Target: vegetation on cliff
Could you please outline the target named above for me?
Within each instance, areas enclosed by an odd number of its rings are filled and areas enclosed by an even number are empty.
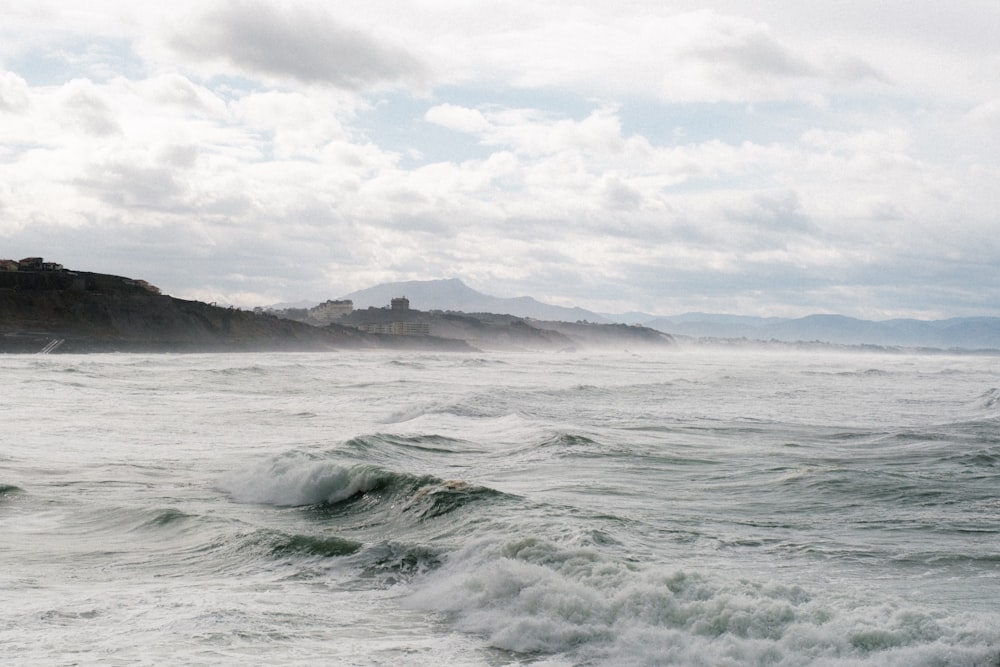
[[[428,347],[467,348],[455,341],[427,340],[391,340],[387,337],[363,333],[354,328],[337,325],[316,327],[266,314],[224,307],[162,295],[134,280],[115,276],[77,272],[0,272],[0,352],[37,352],[48,348],[57,352],[163,351],[185,352],[291,350],[325,350],[356,347]]]
[[[643,327],[584,323],[542,322],[508,315],[372,308],[356,311],[326,326],[292,319],[294,313],[255,312],[166,296],[144,281],[103,274],[70,271],[23,269],[0,272],[0,352],[121,352],[316,351],[349,348],[395,348],[453,350],[492,349],[565,350],[594,346],[661,345],[672,342],[671,336]],[[400,329],[422,335],[373,333]]]

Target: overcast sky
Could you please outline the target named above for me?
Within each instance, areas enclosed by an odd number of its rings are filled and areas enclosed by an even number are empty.
[[[570,2],[446,0],[302,2],[0,1],[0,259],[39,255],[73,268],[144,278],[175,296],[247,306],[332,298],[382,282],[456,277],[496,297],[529,295],[548,302],[606,312],[643,311],[664,314],[698,311],[787,316],[831,312],[872,319],[1000,315],[1000,3],[995,0],[841,0],[837,2],[608,0]]]

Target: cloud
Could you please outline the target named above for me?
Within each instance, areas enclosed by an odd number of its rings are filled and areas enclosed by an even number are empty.
[[[878,70],[863,57],[840,45],[831,55],[780,34],[767,23],[739,15],[707,10],[677,12],[662,4],[641,3],[629,11],[595,5],[570,11],[551,8],[528,11],[514,6],[510,11],[522,21],[499,21],[496,30],[466,34],[452,33],[445,42],[457,55],[437,54],[436,70],[464,79],[492,80],[499,77],[526,89],[570,89],[601,96],[639,96],[674,102],[760,101],[791,98],[808,99],[879,78]]]
[[[451,104],[443,104],[431,108],[426,112],[424,117],[428,122],[460,132],[474,134],[480,134],[492,127],[480,110],[466,108]]]
[[[79,128],[85,132],[100,137],[106,137],[120,133],[121,129],[107,100],[91,82],[86,80],[76,80],[63,89],[62,112],[69,123]]]
[[[173,108],[191,117],[218,117],[226,113],[225,102],[207,88],[197,85],[187,78],[178,74],[166,74],[142,80],[138,85],[150,100],[160,106]]]
[[[157,209],[178,212],[187,207],[183,201],[186,189],[182,183],[183,167],[191,165],[193,158],[176,149],[171,156],[169,152],[160,163],[148,165],[138,163],[135,159],[121,160],[104,164],[96,164],[76,180],[76,185],[86,192],[93,194],[103,201],[116,207]],[[182,156],[180,160],[176,158],[178,154]]]
[[[1000,127],[1000,98],[996,98],[987,101],[975,106],[968,114],[968,118],[974,122],[989,127],[996,128]]]
[[[751,76],[768,77],[811,77],[820,75],[820,71],[801,56],[795,54],[777,40],[766,26],[733,17],[721,17],[709,12],[700,12],[696,16],[703,25],[699,26],[699,34],[680,50],[682,57],[691,57],[712,66]]]
[[[24,79],[12,72],[4,72],[0,74],[0,112],[21,113],[27,111],[29,104],[29,89]]]
[[[360,90],[384,84],[412,83],[421,80],[424,68],[415,58],[400,47],[381,42],[372,35],[345,25],[317,6],[297,5],[280,6],[273,3],[243,1],[218,4],[181,28],[176,28],[168,40],[171,47],[182,56],[199,61],[224,61],[250,76],[265,76],[297,80],[301,82],[325,84],[351,90]]]
[[[614,210],[634,210],[639,208],[643,202],[643,195],[639,190],[627,184],[617,177],[611,176],[606,179],[605,184],[605,194],[607,207]]]

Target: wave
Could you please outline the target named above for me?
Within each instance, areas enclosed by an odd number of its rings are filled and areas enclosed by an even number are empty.
[[[795,665],[818,663],[836,665],[879,665],[994,664],[998,634],[992,619],[971,614],[945,619],[910,603],[866,599],[844,592],[826,595],[797,586],[727,577],[724,573],[708,573],[624,563],[593,547],[562,545],[531,537],[507,541],[479,541],[448,555],[441,566],[411,581],[406,604],[416,609],[444,614],[456,629],[485,637],[490,646],[525,656],[545,656],[560,664],[619,665],[731,665],[754,664]]]
[[[185,522],[186,520],[194,518],[194,516],[173,508],[167,508],[167,509],[156,511],[153,516],[142,523],[138,528],[161,528]]]
[[[420,370],[424,370],[428,367],[424,364],[419,362],[396,360],[395,359],[386,363],[390,366]]]
[[[330,515],[383,513],[382,522],[400,518],[422,520],[443,515],[480,500],[503,497],[502,492],[458,480],[448,480],[429,475],[419,475],[397,472],[366,463],[345,463],[297,453],[292,453],[271,459],[248,469],[230,474],[219,482],[218,486],[236,501],[285,507],[313,507],[315,512]]]
[[[607,455],[610,448],[590,437],[574,433],[561,431],[547,434],[540,439],[534,439],[518,446],[509,451],[502,451],[498,453],[501,457],[516,456],[529,459],[540,458],[546,459],[566,457],[595,455]]]
[[[465,367],[479,368],[482,367],[495,367],[508,366],[509,364],[501,359],[481,358],[467,358],[462,360],[460,366]]]
[[[976,399],[975,403],[976,407],[982,410],[986,410],[995,412],[1000,411],[1000,389],[996,388],[991,388],[984,392]]]
[[[423,403],[417,403],[405,409],[393,413],[385,419],[385,423],[394,424],[415,420],[421,417],[443,415],[478,421],[480,420],[501,419],[518,415],[522,412],[523,397],[513,390],[497,389],[468,395],[456,401],[427,401]],[[534,402],[533,409],[537,409],[537,402]]]
[[[401,452],[420,453],[447,454],[469,451],[470,442],[435,434],[428,434],[405,436],[377,433],[378,434],[358,436],[349,440],[345,443],[345,449],[352,449],[365,454],[379,450],[390,449],[397,457]]]
[[[278,531],[262,530],[245,539],[245,544],[263,547],[271,557],[306,556],[325,558],[348,556],[355,553],[364,546],[360,542],[333,535],[322,535],[290,534]]]
[[[960,452],[946,457],[942,460],[965,467],[971,470],[979,470],[985,472],[991,472],[996,469],[1000,469],[1000,446],[994,446],[990,447],[982,447],[965,452]]]
[[[501,448],[492,453],[493,457],[525,465],[547,462],[560,459],[604,459],[610,461],[617,459],[627,459],[635,456],[634,447],[628,443],[600,440],[590,436],[566,431],[556,431],[532,438],[525,442],[517,444],[510,448]]]
[[[484,397],[472,397],[460,402],[430,402],[411,406],[403,410],[393,412],[382,421],[387,424],[397,424],[416,420],[422,417],[443,415],[476,420],[506,417],[514,413],[512,409],[503,405],[503,401],[498,398]]]
[[[291,453],[274,458],[252,467],[231,473],[219,481],[218,487],[238,502],[284,506],[301,506],[323,504],[333,504],[375,489],[387,480],[387,473],[373,466],[357,465],[348,465],[299,453]]]
[[[378,543],[367,548],[359,554],[358,563],[362,579],[373,580],[377,588],[387,588],[410,581],[413,577],[428,573],[440,567],[442,563],[442,554],[436,549],[427,545],[407,544],[397,541],[391,540]]]

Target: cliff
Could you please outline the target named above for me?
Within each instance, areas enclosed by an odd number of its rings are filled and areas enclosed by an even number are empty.
[[[20,268],[15,271],[0,271],[0,353],[15,352],[191,352],[318,351],[351,348],[378,348],[462,351],[489,349],[561,351],[592,347],[629,348],[673,343],[672,336],[643,327],[605,324],[545,322],[508,315],[372,308],[356,311],[325,327],[294,319],[296,310],[275,313],[227,308],[163,295],[148,283],[119,276],[63,270],[35,270]],[[368,333],[386,329],[397,333]]]
[[[398,347],[440,349],[471,349],[463,343],[427,337],[408,339],[364,333],[352,328],[336,325],[317,327],[268,315],[179,299],[159,294],[131,279],[103,274],[54,272],[0,272],[0,352],[39,352],[55,341],[60,341],[54,352],[181,352],[330,350],[341,348]]]
[[[583,322],[572,323],[553,321],[542,321],[501,314],[407,310],[401,312],[383,308],[369,308],[355,311],[337,321],[343,324],[354,327],[364,323],[402,321],[425,324],[433,335],[444,338],[464,341],[477,348],[486,349],[563,351],[590,348],[626,348],[669,345],[675,342],[672,336],[646,327],[615,324],[599,324]]]

